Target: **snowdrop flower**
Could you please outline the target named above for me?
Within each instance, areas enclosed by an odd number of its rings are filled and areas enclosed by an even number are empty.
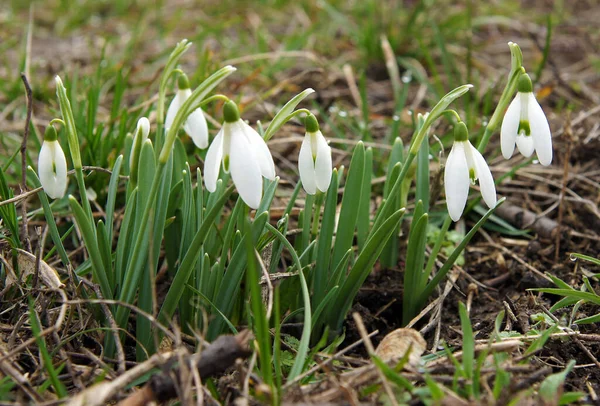
[[[40,181],[44,190],[48,196],[54,199],[62,198],[65,194],[67,186],[67,167],[65,155],[58,141],[57,133],[55,129],[51,124],[46,129],[42,146],[40,151],[38,163],[38,170]]]
[[[481,154],[468,140],[468,131],[466,126],[462,121],[457,123],[454,129],[454,136],[455,140],[450,153],[447,159],[444,176],[446,201],[449,214],[453,221],[458,221],[462,214],[466,204],[469,191],[469,184],[479,180],[480,189],[484,200],[488,207],[493,208],[496,204],[496,193],[494,181],[490,170],[485,160]]]
[[[519,151],[526,157],[530,157],[535,149],[539,162],[544,166],[550,165],[552,158],[552,144],[551,133],[548,121],[540,105],[536,100],[532,90],[532,82],[528,74],[522,74],[519,78],[517,86],[518,92],[516,96],[509,106],[503,120],[501,128],[501,147],[502,153],[505,159],[509,159],[512,155],[516,144]]]
[[[225,173],[231,172],[231,176],[241,198],[248,206],[254,209],[258,208],[262,195],[262,177],[272,180],[275,178],[275,168],[272,156],[263,138],[253,129],[241,119],[236,104],[228,100],[223,107],[224,122],[221,129],[216,136],[209,148],[206,157],[204,171],[204,180],[206,188],[210,193],[215,191],[221,163]]]
[[[308,194],[314,195],[317,189],[322,192],[327,191],[331,180],[332,172],[332,164],[331,149],[327,143],[319,128],[318,121],[314,115],[310,114],[305,118],[306,133],[300,149],[298,161],[299,171],[303,187]]]
[[[205,149],[208,145],[208,130],[207,123],[201,108],[198,108],[191,113],[187,118],[184,124],[183,129],[192,139],[195,145],[201,149]],[[167,111],[165,123],[165,129],[168,131],[174,120],[177,113],[185,101],[189,98],[192,93],[188,79],[185,74],[181,74],[178,79],[178,90]]]
[[[129,163],[131,172],[137,167],[138,160],[141,148],[144,142],[148,137],[150,129],[150,125],[149,120],[145,117],[141,117],[138,121],[131,151]]]

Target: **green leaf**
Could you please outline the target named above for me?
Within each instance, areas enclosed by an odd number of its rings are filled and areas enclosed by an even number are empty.
[[[497,203],[495,207],[490,209],[472,228],[454,250],[442,267],[427,285],[424,290],[421,296],[421,302],[418,307],[420,309],[438,284],[439,284],[449,271],[456,260],[462,252],[468,243],[478,230],[486,221],[491,214],[505,201],[505,198],[501,198]]]
[[[576,364],[576,360],[570,360],[565,369],[561,372],[550,375],[544,379],[540,385],[539,389],[539,393],[541,397],[545,403],[550,404],[554,403],[556,399],[560,394],[566,379],[566,377],[572,370]]]
[[[98,245],[93,225],[89,221],[83,209],[73,196],[69,196],[69,203],[77,224],[81,232],[87,250],[90,256],[94,281],[99,284],[102,294],[105,299],[112,299],[114,298],[111,286],[108,279],[100,251]]]
[[[538,288],[529,290],[535,291],[557,295],[563,296],[580,300],[584,300],[595,304],[600,306],[600,296],[593,293],[588,292],[584,292],[572,289],[543,288]]]
[[[281,110],[279,110],[269,125],[263,137],[267,141],[271,139],[274,134],[289,118],[290,114],[292,114],[297,105],[309,95],[315,92],[312,88],[308,88],[303,91],[287,102]]]
[[[336,332],[340,330],[344,319],[351,306],[354,299],[360,288],[371,271],[374,264],[383,249],[385,243],[395,229],[398,225],[404,213],[404,209],[401,209],[391,215],[373,235],[367,242],[364,248],[359,255],[355,263],[347,277],[340,286],[341,286],[340,292],[331,308],[329,325]]]
[[[318,308],[322,301],[326,293],[327,282],[329,277],[329,267],[331,255],[331,249],[333,238],[337,205],[338,173],[337,169],[333,169],[330,187],[326,193],[326,198],[321,226],[317,241],[317,252],[313,278],[313,307]]]
[[[116,160],[114,165],[112,171],[107,192],[107,202],[105,208],[105,213],[107,236],[107,240],[112,246],[113,226],[115,204],[121,168],[123,160],[123,155],[119,155]]]
[[[245,250],[247,263],[246,276],[246,286],[250,293],[250,302],[253,319],[253,329],[259,348],[260,371],[263,379],[266,384],[272,388],[273,384],[272,362],[271,355],[271,340],[266,312],[262,299],[261,290],[258,282],[260,278],[256,258],[257,253],[251,235],[251,226],[247,217],[244,220],[244,235],[243,240],[245,244],[240,244]]]
[[[311,313],[310,296],[307,283],[301,266],[301,261],[293,247],[285,237],[274,227],[267,223],[268,230],[274,234],[288,250],[292,256],[294,263],[297,268],[301,286],[304,305],[304,322],[302,334],[296,357],[293,366],[288,376],[288,380],[292,380],[301,373],[305,363],[309,345],[312,325],[311,318]]]
[[[172,282],[159,313],[158,320],[163,323],[167,323],[173,314],[181,296],[183,289],[186,284],[193,269],[196,261],[209,230],[212,226],[217,214],[221,212],[225,203],[233,191],[233,186],[231,186],[219,197],[214,206],[206,216],[202,225],[195,235],[193,240],[190,245]]]
[[[466,307],[463,302],[459,302],[459,313],[461,324],[462,336],[463,340],[462,357],[463,369],[466,375],[466,378],[470,380],[473,379],[473,373],[474,351],[475,345],[473,331]]]
[[[363,247],[367,240],[370,229],[371,194],[371,183],[373,168],[373,149],[370,147],[366,149],[364,170],[361,193],[359,199],[359,209],[357,223],[357,243],[359,251]]]
[[[403,324],[406,325],[419,311],[418,306],[422,299],[422,291],[426,284],[427,280],[422,280],[424,275],[423,271],[425,250],[427,235],[428,216],[426,213],[418,217],[413,217],[408,242],[406,264],[404,275],[404,281],[405,293],[403,296]],[[417,211],[422,211],[422,202],[418,201],[414,216],[418,215]]]
[[[43,335],[41,325],[36,313],[35,312],[33,299],[29,298],[29,316],[32,332],[36,339],[38,349],[39,349],[44,365],[45,369],[49,376],[49,378],[59,398],[63,398],[67,396],[67,391],[60,379],[57,370],[55,369]]]
[[[356,200],[360,195],[363,185],[365,158],[365,150],[363,142],[359,142],[354,150],[350,165],[347,182],[346,183],[342,200],[331,265],[334,269],[346,252],[352,245],[358,216],[359,204],[356,204]]]

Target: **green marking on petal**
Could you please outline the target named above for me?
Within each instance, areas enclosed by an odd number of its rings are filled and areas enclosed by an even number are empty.
[[[469,176],[471,183],[471,184],[475,185],[476,181],[477,177],[476,179],[475,170],[472,168],[470,168],[469,171]]]
[[[54,161],[52,161],[52,169],[55,176],[57,175],[56,162]]]
[[[223,165],[225,172],[229,172],[229,165],[230,161],[229,159],[229,155],[226,155],[223,159]]]
[[[525,135],[526,136],[530,136],[531,133],[530,124],[528,120],[520,120],[517,132],[517,134]]]

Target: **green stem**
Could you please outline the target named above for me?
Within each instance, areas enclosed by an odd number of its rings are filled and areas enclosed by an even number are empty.
[[[302,108],[297,110],[296,110],[285,118],[284,122],[286,122],[297,116],[301,114],[307,115],[312,114],[310,111],[304,108]]]
[[[221,94],[217,94],[209,97],[205,99],[200,103],[199,104],[200,107],[203,107],[208,104],[216,100],[227,102],[231,100],[226,96]]]
[[[86,215],[91,223],[94,224],[94,220],[90,204],[87,195],[82,168],[75,168],[76,179],[82,202]]]
[[[525,73],[525,69],[522,67],[512,70],[509,79],[509,80],[501,96],[497,106],[488,123],[481,139],[477,147],[478,151],[483,154],[484,153],[490,138],[500,124],[506,110],[516,90],[518,79],[521,74]]]

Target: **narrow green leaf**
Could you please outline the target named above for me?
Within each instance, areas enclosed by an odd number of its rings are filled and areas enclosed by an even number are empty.
[[[466,375],[467,379],[472,380],[473,376],[474,349],[475,345],[472,327],[467,311],[466,307],[463,302],[459,302],[459,314],[461,322],[462,337],[463,341],[462,355],[463,369]]]
[[[406,326],[419,310],[418,305],[421,298],[421,291],[424,287],[426,282],[422,280],[423,274],[424,258],[427,235],[428,215],[424,214],[419,217],[413,217],[408,241],[406,265],[404,275],[404,281],[405,293],[403,296],[403,324]],[[420,200],[416,207],[422,206]]]
[[[244,236],[243,240],[245,244],[239,244],[244,247],[247,259],[246,280],[246,286],[250,293],[250,298],[254,328],[254,332],[259,348],[260,369],[262,377],[267,385],[273,387],[272,359],[271,358],[271,339],[269,329],[268,321],[266,317],[266,310],[262,301],[261,289],[258,282],[260,278],[256,258],[257,253],[251,237],[251,226],[247,218],[245,218],[244,227]]]
[[[350,308],[355,297],[367,276],[369,275],[375,262],[379,256],[383,248],[385,243],[399,223],[404,213],[404,209],[401,209],[391,215],[373,235],[367,242],[364,248],[359,255],[347,278],[342,282],[340,291],[332,308],[335,309],[335,314],[332,314],[330,325],[334,331],[339,331],[346,315]]]
[[[359,204],[356,204],[356,199],[360,196],[364,174],[365,158],[365,150],[363,142],[359,142],[355,148],[352,157],[347,180],[343,194],[338,224],[331,265],[335,268],[348,249],[352,246],[358,216]]]
[[[93,225],[89,221],[83,209],[73,196],[69,196],[69,203],[77,224],[81,232],[87,250],[90,256],[94,281],[100,285],[101,291],[105,299],[112,299],[114,298],[111,286],[109,282],[101,255],[99,249]]]
[[[279,110],[267,128],[263,137],[266,141],[270,140],[274,134],[287,120],[289,115],[292,114],[297,105],[309,95],[315,92],[313,89],[309,88],[303,91],[297,95],[287,102],[281,110]]]
[[[462,252],[468,243],[478,230],[486,221],[491,214],[505,201],[505,198],[501,198],[497,203],[495,207],[488,210],[488,211],[473,227],[454,250],[442,267],[427,285],[424,290],[421,296],[421,302],[418,307],[420,309],[437,286],[447,274],[458,257]]]
[[[301,287],[304,305],[304,323],[299,348],[294,363],[288,376],[288,380],[292,380],[300,374],[306,362],[306,356],[308,352],[308,348],[310,341],[312,323],[311,320],[311,312],[310,295],[304,274],[301,265],[301,261],[293,247],[285,237],[274,227],[267,223],[268,230],[275,235],[288,250],[291,255],[295,265],[299,271],[298,273]]]
[[[107,192],[107,202],[105,208],[106,218],[107,241],[112,245],[112,244],[114,213],[116,197],[123,158],[123,155],[119,155],[116,160],[113,166],[112,173],[110,178],[109,185]]]
[[[359,209],[357,223],[357,240],[358,250],[362,249],[367,240],[370,229],[371,194],[371,183],[373,168],[373,149],[370,147],[366,149],[364,170],[361,193],[359,196]]]
[[[217,214],[221,212],[225,203],[233,191],[233,186],[229,186],[215,203],[215,205],[206,216],[202,225],[195,235],[168,291],[158,316],[158,320],[165,324],[172,316],[181,296],[183,288],[187,282],[192,271],[208,231],[212,227]]]
[[[326,293],[325,290],[327,285],[330,259],[337,206],[338,172],[337,169],[333,169],[332,177],[330,186],[326,194],[326,198],[321,226],[317,241],[317,253],[313,279],[313,299],[312,306],[318,308]]]
[[[67,391],[64,385],[59,378],[57,370],[55,369],[44,338],[42,335],[42,330],[41,325],[36,313],[35,314],[33,299],[30,298],[29,303],[29,317],[33,335],[35,336],[38,348],[41,354],[45,369],[59,398],[63,398],[67,396]]]

